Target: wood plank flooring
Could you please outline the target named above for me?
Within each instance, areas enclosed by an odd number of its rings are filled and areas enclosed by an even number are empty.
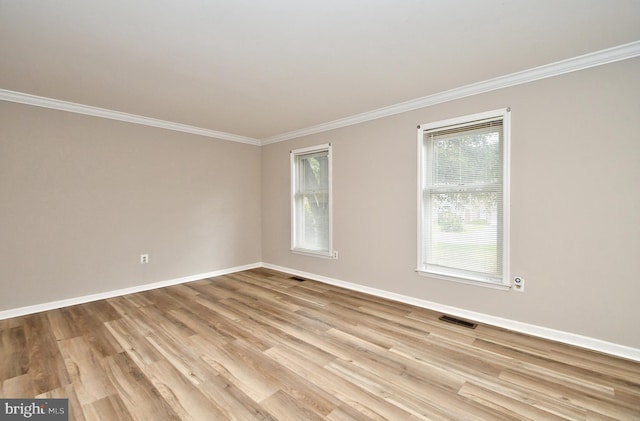
[[[473,330],[439,321],[439,313],[311,281],[297,281],[282,273],[260,269],[0,321],[0,398],[69,398],[70,420],[372,420],[640,420],[640,363],[621,359],[480,324]]]

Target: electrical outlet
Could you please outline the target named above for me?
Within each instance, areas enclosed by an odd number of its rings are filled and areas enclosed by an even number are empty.
[[[149,263],[149,255],[147,254],[141,254],[140,257],[140,262],[141,264],[145,264]]]
[[[514,277],[513,282],[512,288],[516,291],[520,292],[524,292],[525,286],[525,279],[521,277],[517,276],[518,277]]]
[[[334,250],[333,253],[332,258],[334,259],[338,259],[339,254],[337,253],[339,252]]]

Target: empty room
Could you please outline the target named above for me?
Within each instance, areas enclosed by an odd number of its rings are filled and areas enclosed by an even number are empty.
[[[0,420],[640,420],[640,2],[636,0],[518,0],[170,1],[0,0]]]

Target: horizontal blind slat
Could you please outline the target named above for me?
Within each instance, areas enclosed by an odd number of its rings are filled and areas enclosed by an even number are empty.
[[[438,136],[444,136],[452,134],[461,133],[484,129],[502,129],[503,125],[502,119],[498,120],[492,119],[485,120],[450,126],[442,127],[424,131],[425,136],[429,135],[429,137]]]

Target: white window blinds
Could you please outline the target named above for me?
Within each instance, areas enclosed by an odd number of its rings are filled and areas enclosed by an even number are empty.
[[[421,228],[420,243],[419,270],[468,280],[504,283],[505,221],[504,193],[505,189],[505,156],[504,115],[478,120],[469,120],[441,126],[431,125],[421,130],[421,175],[420,222]]]
[[[315,254],[330,255],[331,251],[331,187],[330,182],[331,160],[329,144],[318,147],[292,151],[292,250]]]

